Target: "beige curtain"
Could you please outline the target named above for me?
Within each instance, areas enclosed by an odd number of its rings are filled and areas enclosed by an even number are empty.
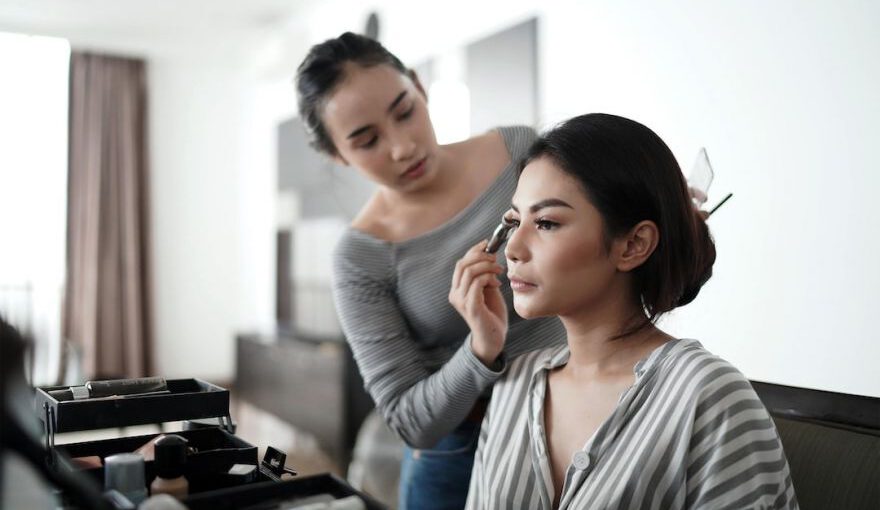
[[[148,185],[145,65],[143,61],[78,52],[71,54],[70,85],[67,280],[65,292],[64,337],[79,348],[83,357],[83,373],[87,378],[134,377],[151,374],[151,357]]]

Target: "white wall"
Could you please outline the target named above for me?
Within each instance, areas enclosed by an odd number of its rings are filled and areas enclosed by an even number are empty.
[[[222,377],[231,372],[232,346],[229,339],[241,318],[242,279],[238,273],[243,261],[237,248],[244,242],[238,219],[242,202],[237,190],[239,180],[237,163],[242,151],[245,83],[237,68],[161,58],[151,59],[149,66],[151,176],[155,312],[156,365],[159,373],[169,377],[180,376]]]
[[[244,331],[271,330],[274,326],[276,155],[276,125],[293,113],[294,100],[291,83],[266,78],[248,57],[258,52],[238,58],[205,58],[205,52],[186,57],[162,56],[150,59],[150,112],[153,191],[156,351],[158,372],[166,376],[196,376],[223,382],[234,378],[234,335]]]
[[[136,42],[107,45],[82,28],[71,38],[75,48],[84,41],[97,49],[147,55],[149,62],[156,296],[155,313],[159,372],[169,376],[192,375],[219,380],[232,378],[235,331],[270,327],[273,318],[275,196],[275,126],[294,112],[291,75],[309,45],[347,30],[361,30],[369,8],[377,9],[383,22],[383,42],[407,62],[416,63],[538,15],[541,75],[540,116],[545,125],[579,113],[601,111],[623,114],[648,124],[665,139],[686,169],[700,146],[706,146],[716,170],[712,202],[730,190],[736,196],[710,220],[719,252],[714,276],[696,302],[666,322],[672,333],[700,338],[708,348],[728,358],[752,378],[797,385],[880,396],[880,379],[872,365],[880,358],[868,293],[880,284],[878,268],[880,213],[869,204],[880,185],[871,148],[880,140],[880,58],[880,3],[865,1],[698,2],[572,1],[552,0],[539,4],[518,0],[424,2],[378,1],[367,7],[352,0],[329,0],[307,6],[285,23],[239,38],[218,36],[193,47],[141,33],[136,41],[156,40],[155,52]]]
[[[535,14],[540,16],[541,117],[545,126],[576,114],[599,111],[619,114],[639,120],[659,132],[688,171],[700,146],[707,147],[716,172],[710,204],[731,190],[736,196],[710,220],[719,253],[714,276],[695,303],[675,313],[664,323],[673,334],[698,338],[710,349],[730,360],[751,378],[793,385],[880,396],[880,380],[875,365],[880,356],[870,295],[880,284],[878,265],[880,214],[870,201],[880,187],[874,148],[880,138],[880,58],[880,5],[866,1],[702,2],[694,0],[671,2],[548,2],[538,10],[524,2],[467,2],[454,0],[439,6],[391,1],[378,3],[387,46],[410,63],[467,43]],[[330,2],[299,19],[308,42],[317,42],[347,29],[358,30],[368,11],[349,2]]]
[[[700,145],[707,147],[717,175],[713,190],[716,200],[731,190],[736,196],[710,220],[719,253],[714,276],[696,302],[677,313],[667,324],[673,333],[700,338],[708,348],[729,359],[752,378],[788,384],[880,396],[880,377],[875,366],[880,354],[870,290],[879,287],[880,213],[872,204],[872,197],[880,188],[875,148],[880,138],[880,60],[876,59],[880,45],[880,5],[866,2],[678,2],[675,10],[629,2],[610,6],[573,8],[568,15],[549,15],[544,26],[544,82],[545,117],[549,121],[588,111],[606,111],[633,117],[652,127],[665,139],[687,171]]]

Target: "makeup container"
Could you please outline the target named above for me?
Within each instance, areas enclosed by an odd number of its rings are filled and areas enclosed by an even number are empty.
[[[141,455],[133,453],[123,453],[109,456],[104,459],[104,487],[105,491],[115,490],[119,492],[136,506],[147,497],[147,491],[145,485],[144,459]]]
[[[175,434],[169,434],[155,442],[155,456],[154,467],[157,475],[150,487],[151,495],[162,494],[167,494],[180,499],[186,497],[189,491],[189,483],[183,475],[187,457],[187,443],[185,439]]]

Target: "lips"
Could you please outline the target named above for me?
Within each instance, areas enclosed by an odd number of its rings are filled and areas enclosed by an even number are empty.
[[[508,277],[511,287],[514,292],[527,292],[537,288],[537,285],[531,282],[521,279],[514,275],[510,274],[509,273]]]
[[[411,166],[402,174],[401,178],[414,178],[419,176],[423,174],[426,166],[426,157],[421,159],[417,162]]]

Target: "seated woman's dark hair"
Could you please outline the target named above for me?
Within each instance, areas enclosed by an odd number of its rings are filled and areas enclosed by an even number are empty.
[[[377,41],[348,31],[337,37],[314,45],[298,68],[295,81],[297,90],[299,114],[311,138],[310,143],[316,149],[331,155],[336,155],[336,149],[322,121],[321,116],[324,100],[344,78],[344,66],[350,62],[366,67],[387,64],[405,74],[409,72],[401,61]]]
[[[627,232],[641,221],[650,220],[656,224],[659,232],[659,241],[655,250],[643,264],[634,270],[634,291],[641,301],[646,318],[620,336],[626,336],[657,320],[663,314],[693,301],[711,276],[716,255],[714,243],[704,220],[693,205],[679,165],[671,151],[658,135],[642,124],[622,117],[605,114],[587,114],[565,121],[536,140],[521,162],[520,171],[532,160],[546,157],[579,182],[588,199],[602,216],[606,243]]]

